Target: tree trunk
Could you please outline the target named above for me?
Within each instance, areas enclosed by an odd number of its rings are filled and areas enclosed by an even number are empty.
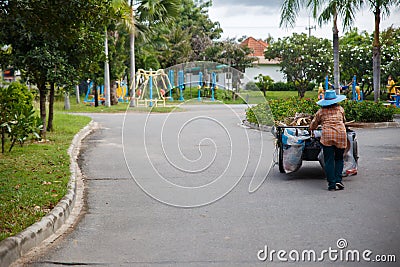
[[[46,129],[47,131],[46,124],[46,96],[47,92],[45,82],[41,83],[43,84],[39,84],[39,92],[40,110],[40,117],[42,121],[42,124],[43,126],[40,132],[40,134],[42,139],[46,140]]]
[[[339,59],[339,33],[337,25],[337,15],[336,13],[334,17],[333,36],[333,47],[334,67],[334,86],[336,93],[336,94],[340,94],[340,78]]]
[[[55,88],[55,84],[52,82],[50,85],[49,105],[49,113],[48,118],[47,131],[51,131],[53,130],[53,126],[54,108],[54,102]]]
[[[301,79],[300,80],[296,80],[298,84],[298,91],[300,98],[300,99],[304,98],[307,87],[308,84],[306,83]]]
[[[111,86],[110,87],[110,99],[111,105],[117,105],[118,103],[118,99],[116,90],[117,90],[116,82],[114,80],[111,84],[113,85]]]
[[[95,107],[98,107],[99,103],[98,94],[97,83],[95,83],[93,84],[94,88],[94,97],[95,99],[94,98]]]
[[[381,12],[379,7],[377,7],[374,13],[375,15],[375,28],[374,32],[373,49],[373,81],[374,97],[374,101],[377,102],[379,101],[380,93],[380,67],[381,63],[380,48],[379,32],[380,20],[380,12]]]
[[[66,91],[64,95],[64,109],[66,110],[70,110],[70,102],[69,93]]]
[[[79,85],[76,85],[76,103],[79,104],[80,104],[80,94]]]
[[[104,87],[105,101],[104,105],[107,107],[110,107],[110,73],[109,69],[108,52],[108,38],[107,27],[105,27],[105,45],[104,43],[105,51],[105,56],[106,58],[104,64]]]
[[[5,149],[5,131],[4,127],[1,127],[1,135],[2,149],[2,153],[4,153]]]
[[[134,101],[135,93],[135,66],[135,50],[134,52],[135,44],[135,38],[134,31],[133,29],[131,33],[130,31],[130,79],[129,83],[130,93],[130,107],[134,107],[135,105],[135,99]],[[131,21],[133,25],[134,21],[134,5],[133,7],[134,2],[135,1],[131,0]]]

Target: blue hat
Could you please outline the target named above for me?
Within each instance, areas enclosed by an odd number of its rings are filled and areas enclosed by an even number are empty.
[[[346,96],[344,95],[336,95],[336,94],[335,90],[326,90],[325,94],[324,99],[320,100],[317,102],[316,103],[321,106],[329,106],[337,103],[342,101],[346,99]]]

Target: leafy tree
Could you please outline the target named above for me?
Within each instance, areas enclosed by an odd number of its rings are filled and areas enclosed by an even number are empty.
[[[232,67],[244,73],[246,67],[251,67],[254,59],[248,55],[251,53],[251,49],[247,47],[242,46],[233,39],[228,39],[221,41],[213,42],[213,44],[207,47],[204,52],[204,56],[205,60],[223,63]]]
[[[10,66],[11,62],[11,57],[12,49],[11,45],[1,44],[0,42],[0,69],[4,70],[5,69]]]
[[[381,69],[384,73],[381,77],[381,83],[385,84],[389,75],[392,75],[396,80],[396,85],[398,85],[400,81],[400,27],[396,28],[391,26],[387,29],[381,33],[381,37],[382,42],[381,49]]]
[[[234,101],[238,92],[241,86],[241,78],[240,72],[244,72],[246,67],[251,67],[254,60],[253,58],[249,56],[251,49],[247,47],[244,47],[239,44],[233,39],[228,39],[219,42],[215,42],[204,51],[204,56],[205,60],[209,61],[218,62],[225,64],[239,71],[239,72],[235,71],[232,72],[232,85],[236,92],[232,90],[232,97]]]
[[[373,47],[372,51],[373,59],[373,78],[374,98],[375,102],[378,102],[380,94],[381,74],[381,54],[380,31],[380,26],[381,16],[385,15],[389,16],[391,12],[391,7],[400,7],[400,1],[396,0],[374,0],[376,1],[371,0],[365,1],[367,0],[359,0],[361,6],[366,6],[370,8],[374,15],[375,26],[374,29]]]
[[[356,75],[358,81],[363,80],[367,82],[372,81],[372,70],[371,66],[372,53],[370,42],[371,38],[369,34],[365,31],[359,34],[357,29],[353,29],[345,34],[340,40],[340,51],[341,49],[340,59],[342,72],[341,73],[342,80],[348,83],[352,80],[353,76]]]
[[[213,45],[213,41],[217,40],[220,36],[222,30],[217,22],[211,21],[208,15],[208,8],[211,4],[211,1],[206,1],[196,6],[192,0],[179,0],[179,16],[174,17],[168,24],[161,28],[155,29],[155,34],[153,34],[151,39],[159,52],[159,61],[162,68],[189,61],[201,61],[208,60],[205,50]]]
[[[40,114],[43,124],[43,128],[41,134],[45,139],[46,127],[46,102],[47,88],[46,86],[49,81],[52,85],[50,90],[54,91],[54,82],[60,82],[60,75],[54,75],[62,69],[67,70],[78,64],[76,63],[87,58],[78,59],[72,55],[71,51],[75,51],[76,44],[82,44],[88,46],[85,39],[81,39],[86,31],[90,31],[95,32],[103,28],[108,18],[107,15],[109,6],[107,0],[67,1],[55,0],[57,1],[34,1],[10,0],[3,3],[0,16],[0,25],[3,30],[2,35],[5,42],[12,45],[14,65],[19,68],[24,70],[27,78],[32,82],[38,84],[40,99]],[[51,100],[55,94],[51,94]],[[77,62],[73,62],[74,58]]]
[[[352,25],[355,18],[355,12],[359,9],[360,5],[359,0],[336,0],[332,1],[322,0],[285,0],[282,6],[281,20],[280,25],[290,26],[294,26],[299,10],[302,6],[306,6],[312,9],[312,11],[314,18],[318,18],[319,26],[332,20],[333,22],[333,47],[334,69],[334,86],[339,94],[340,75],[339,64],[339,32],[337,22],[339,17],[344,18],[342,19],[344,30]]]
[[[254,78],[257,80],[256,84],[259,89],[263,92],[264,97],[266,97],[266,92],[273,83],[274,82],[272,78],[269,76],[264,76],[261,74]]]
[[[151,35],[152,30],[159,28],[163,24],[171,22],[173,18],[177,17],[179,13],[179,0],[142,0],[136,1],[130,0],[131,11],[130,14],[130,25],[134,24],[136,26],[130,32],[130,87],[134,89],[135,87],[135,71],[136,67],[135,58],[135,35],[141,35],[142,39],[148,41],[147,35]],[[130,90],[131,99],[134,95],[134,90]],[[134,106],[134,101],[130,101],[131,105]]]
[[[317,38],[313,36],[309,37],[305,34],[300,34],[294,33],[292,36],[279,39],[267,48],[264,54],[266,59],[279,59],[281,70],[289,81],[293,81],[297,86],[300,98],[304,97],[305,92],[309,83],[314,80],[320,81],[324,80],[325,75],[330,72],[332,63],[331,58],[331,54],[330,43],[328,39]]]
[[[176,21],[180,27],[184,30],[188,30],[191,36],[191,44],[193,52],[192,56],[189,61],[205,60],[204,56],[204,52],[207,47],[211,45],[213,40],[217,40],[222,32],[222,30],[218,22],[213,22],[208,16],[208,7],[210,7],[212,3],[211,1],[205,1],[198,5],[195,5],[193,1],[189,0],[181,0],[181,8],[180,12],[182,15],[177,18]]]
[[[371,41],[373,40],[373,36],[364,31],[365,32],[358,33],[357,28],[345,34],[341,39],[341,48],[342,76],[344,80],[350,81],[354,75],[357,75],[357,81],[363,80],[362,86],[367,85],[367,89],[364,88],[364,94],[368,95],[373,89],[372,79],[373,75],[371,60],[372,58]],[[381,63],[381,68],[384,74],[381,78],[381,83],[385,84],[389,75],[392,75],[398,81],[400,77],[400,36],[399,38],[400,28],[395,28],[391,27],[381,33],[381,38],[382,42],[381,51],[382,58]]]

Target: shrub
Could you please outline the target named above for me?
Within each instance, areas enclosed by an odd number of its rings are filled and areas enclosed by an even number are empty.
[[[267,103],[261,103],[257,105],[252,107],[251,107],[246,110],[246,117],[249,122],[261,125],[273,125],[273,117],[270,108],[269,108]]]
[[[39,138],[38,132],[40,132],[41,122],[38,116],[35,116],[35,112],[32,104],[33,96],[29,91],[27,87],[17,82],[14,82],[5,87],[0,87],[0,123],[1,133],[2,153],[4,153],[6,140],[6,135],[8,136],[10,143],[9,151],[11,151],[17,141],[22,146],[28,137],[32,134]]]
[[[269,101],[268,103],[271,109],[275,121],[282,121],[288,117],[293,117],[297,113],[302,113],[313,114],[320,108],[315,102],[315,100],[307,98],[300,99],[296,97],[290,97],[292,98],[273,100]]]
[[[255,82],[251,81],[249,82],[245,85],[245,90],[255,91],[259,91],[259,89]]]
[[[269,91],[289,91],[287,83],[283,82],[275,82],[277,83],[273,83],[269,88]]]
[[[347,121],[351,121],[353,120],[357,122],[382,122],[393,121],[393,119],[396,107],[392,106],[383,106],[382,104],[369,101],[355,102],[357,101],[345,101],[341,103],[345,111]]]
[[[266,103],[259,104],[246,110],[246,114],[248,122],[270,125],[272,121],[284,121],[285,118],[292,117],[297,113],[315,114],[320,107],[316,103],[315,99],[299,99],[295,97],[285,99],[271,100]],[[386,107],[381,104],[368,101],[357,102],[355,101],[347,100],[339,104],[344,108],[347,121],[366,122],[381,122],[392,121],[395,113],[395,106],[390,106]]]

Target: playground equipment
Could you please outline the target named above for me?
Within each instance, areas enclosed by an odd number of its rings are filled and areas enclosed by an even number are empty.
[[[168,84],[169,97],[169,100],[172,101],[174,100],[172,96],[172,89],[173,89],[171,84],[174,84],[174,72],[173,70],[169,70],[168,73],[168,77],[170,82]]]
[[[362,101],[363,99],[363,94],[361,90],[360,91],[360,86],[357,85],[356,79],[356,75],[354,75],[352,85],[352,100],[358,101]]]
[[[363,101],[363,92],[360,90],[360,86],[357,85],[356,75],[354,75],[352,81],[352,97],[351,99],[355,101]],[[325,90],[328,90],[330,85],[329,78],[330,77],[326,76],[325,81]],[[339,87],[343,90],[348,88],[348,85],[342,85]],[[318,94],[319,96],[319,91]],[[332,86],[333,88],[333,85]]]
[[[123,81],[117,81],[116,84],[117,86],[116,91],[116,95],[118,99],[118,102],[129,102],[129,97],[128,88],[127,84]]]
[[[197,83],[197,100],[200,101],[202,100],[202,90],[206,90],[210,94],[210,100],[215,102],[215,90],[218,88],[217,83],[217,72],[211,72],[211,74],[204,75],[202,71],[197,71],[201,68],[192,68],[197,70],[196,74],[188,72],[186,74],[191,76],[198,77]],[[179,70],[176,72],[173,70],[168,70],[168,78],[170,82],[168,85],[169,95],[168,100],[174,100],[172,93],[173,89],[177,87],[178,93],[178,101],[184,101],[184,91],[187,84],[191,90],[192,81],[185,81],[185,74],[184,70]],[[175,73],[177,73],[177,85],[174,84],[175,78]]]
[[[178,86],[180,93],[179,99],[180,101],[184,101],[183,93],[184,87],[185,89],[184,80],[184,74],[183,70],[180,70],[178,73]]]
[[[201,101],[201,89],[203,86],[203,76],[202,72],[199,72],[199,78],[198,93],[198,101]]]
[[[128,102],[128,92],[126,83],[123,81],[117,81],[116,84],[116,95],[119,103],[120,102]],[[93,86],[94,86],[92,81],[88,84],[88,88],[84,99],[84,103],[87,104],[94,105],[95,101],[95,95]],[[104,104],[106,100],[106,96],[104,90],[104,86],[102,85],[98,85],[97,88],[98,96],[98,100],[100,104]]]
[[[318,94],[317,92],[318,97],[318,100],[320,100],[324,98],[324,89],[322,85],[322,84],[321,82],[318,88]]]
[[[94,86],[93,81],[90,81],[85,97],[83,102],[86,104],[93,105],[95,105],[95,99]],[[104,86],[102,85],[98,85],[97,88],[98,95],[98,99],[99,103],[103,104],[105,101],[106,100],[104,96]]]
[[[212,72],[212,76],[211,91],[211,101],[215,101],[214,94],[214,93],[216,86],[216,73],[214,72]]]
[[[175,101],[176,100],[183,101],[187,98],[194,98],[198,101],[215,101],[219,98],[228,97],[236,92],[251,80],[242,73],[228,65],[215,62],[198,61],[194,62],[183,63],[170,67],[165,70],[172,85],[173,91],[167,92],[169,99],[172,99],[172,94]],[[227,91],[231,91],[231,93],[217,94],[219,88]]]
[[[168,77],[169,76],[165,74],[163,68],[156,71],[151,70],[147,71],[139,69],[136,74],[136,87],[135,89],[136,95],[135,99],[137,106],[142,105],[146,106],[153,107],[153,105],[158,106],[159,102],[165,106],[165,97],[166,89],[171,91],[172,86]]]

